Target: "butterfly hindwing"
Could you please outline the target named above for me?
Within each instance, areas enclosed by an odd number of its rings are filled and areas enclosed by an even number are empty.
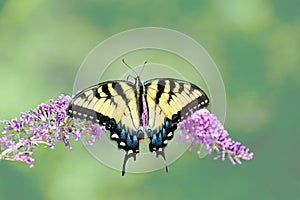
[[[91,87],[84,90],[75,96],[69,106],[68,113],[71,117],[83,119],[94,122],[106,127],[106,129],[110,131],[111,135],[111,139],[117,141],[118,147],[127,151],[131,151],[135,153],[139,153],[139,143],[144,137],[143,132],[139,130],[140,123],[136,100],[136,92],[133,83],[126,81],[111,81],[107,82],[104,82]]]
[[[148,128],[147,136],[148,134],[149,147],[150,151],[155,151],[160,149],[166,146],[169,140],[173,139],[174,132],[177,128],[177,123],[186,118],[191,112],[202,108],[208,106],[209,101],[207,96],[200,88],[193,84],[185,81],[173,79],[153,79],[148,81],[144,84],[146,92],[145,93],[145,98],[147,103],[148,113]]]

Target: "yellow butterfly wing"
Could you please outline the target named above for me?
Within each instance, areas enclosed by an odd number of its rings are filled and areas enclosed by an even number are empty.
[[[144,84],[146,89],[145,96],[147,104],[148,112],[148,116],[147,121],[148,127],[147,136],[148,134],[149,147],[150,151],[155,151],[160,149],[166,146],[169,140],[173,139],[174,132],[177,128],[177,123],[186,118],[192,112],[208,106],[209,100],[207,96],[202,89],[191,83],[185,81],[174,79],[153,79],[148,81]]]
[[[139,143],[144,138],[143,131],[139,130],[141,126],[138,111],[138,106],[136,98],[136,90],[133,83],[126,81],[107,81],[88,88],[75,95],[68,109],[68,114],[72,117],[94,122],[106,127],[111,133],[111,139],[117,141],[119,148],[137,153],[139,152]]]

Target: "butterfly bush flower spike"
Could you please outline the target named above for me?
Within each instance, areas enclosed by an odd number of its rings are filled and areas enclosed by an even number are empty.
[[[38,146],[54,149],[56,142],[63,142],[65,146],[67,146],[69,150],[73,150],[69,142],[70,138],[72,138],[76,141],[81,137],[83,133],[86,133],[85,138],[87,144],[92,144],[101,137],[101,131],[104,129],[86,122],[81,122],[71,119],[67,114],[66,109],[67,109],[72,98],[61,94],[57,100],[50,100],[49,104],[42,103],[35,109],[30,109],[29,111],[21,113],[19,119],[15,118],[9,121],[0,121],[2,128],[2,133],[0,136],[0,160],[20,161],[27,164],[32,167],[35,160],[33,157],[33,150]]]
[[[215,150],[217,154],[216,159],[220,158],[225,161],[226,155],[233,165],[237,163],[241,164],[241,160],[251,160],[253,157],[253,153],[250,152],[249,149],[237,142],[228,137],[228,132],[224,128],[221,122],[212,114],[206,109],[201,109],[191,114],[186,120],[179,123],[179,141],[182,142],[184,141],[191,144],[190,150],[193,150],[198,143],[199,147],[197,153],[200,155],[203,148],[208,151],[208,154],[212,154]]]

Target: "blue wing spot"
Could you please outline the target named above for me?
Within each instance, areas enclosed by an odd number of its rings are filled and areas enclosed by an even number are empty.
[[[144,138],[144,134],[142,130],[138,130],[136,135],[137,135],[138,138]],[[149,130],[150,130],[150,129],[149,128]]]
[[[165,122],[165,126],[167,130],[170,126],[170,122],[168,120]]]
[[[162,137],[165,138],[166,138],[166,129],[164,127],[162,130]]]
[[[148,137],[151,137],[152,135],[152,130],[150,129],[148,129],[147,132]]]
[[[116,130],[119,134],[121,131],[121,127],[119,123],[116,128]]]
[[[156,142],[157,146],[161,146],[162,144],[162,136],[160,132],[157,140],[157,144]]]
[[[133,136],[133,144],[135,148],[138,144],[138,141],[137,136]]]
[[[157,139],[156,135],[153,135],[151,143],[154,144],[156,144],[157,140]]]
[[[120,135],[120,139],[123,140],[125,140],[126,136],[125,130],[123,128]]]
[[[115,120],[114,119],[110,119],[109,123],[113,129],[116,128],[117,125]]]
[[[129,147],[133,147],[133,143],[131,139],[129,134],[128,133],[126,142]]]
[[[172,117],[172,122],[178,122],[179,120],[179,119],[178,115],[174,114]]]

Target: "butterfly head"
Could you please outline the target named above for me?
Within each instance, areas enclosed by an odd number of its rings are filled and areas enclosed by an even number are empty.
[[[140,72],[141,73],[138,73],[130,66],[125,62],[125,59],[122,59],[122,61],[125,65],[126,66],[133,71],[136,75],[136,76],[129,75],[127,78],[128,79],[129,77],[133,77],[134,79],[134,81],[136,86],[141,86],[142,84],[141,79],[140,81],[140,77],[144,69],[147,62],[148,61],[145,61]]]
[[[140,77],[141,76],[138,76],[134,77],[134,82],[137,87],[142,85],[142,83]]]

